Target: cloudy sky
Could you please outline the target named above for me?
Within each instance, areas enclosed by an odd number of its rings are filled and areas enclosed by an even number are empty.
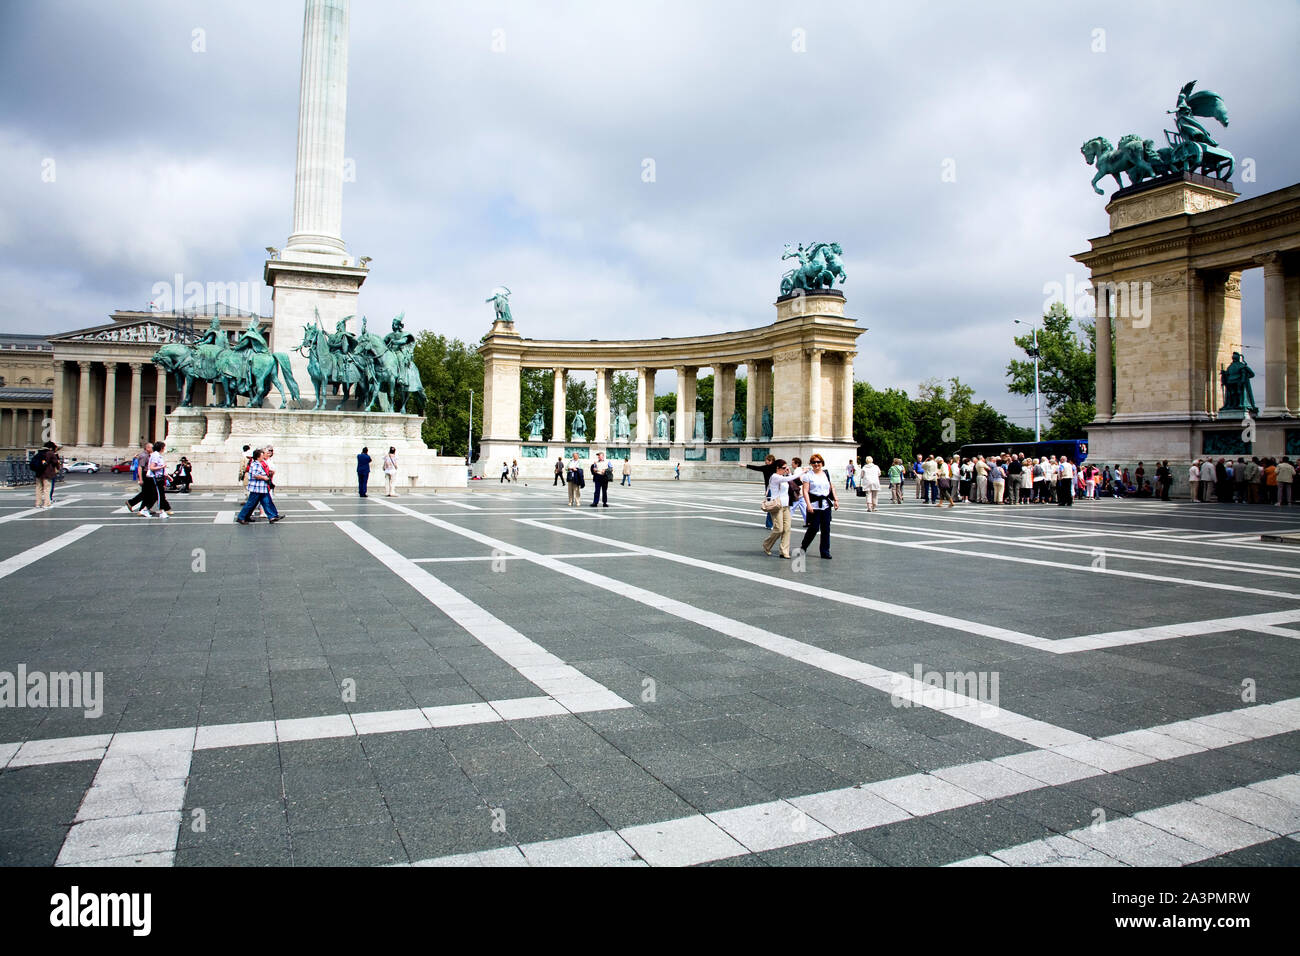
[[[1042,314],[1045,284],[1085,274],[1069,257],[1107,229],[1103,198],[1092,193],[1079,146],[1086,138],[1138,132],[1158,140],[1181,83],[1194,79],[1225,96],[1232,124],[1219,140],[1239,158],[1254,159],[1255,182],[1236,181],[1245,198],[1296,183],[1300,6],[1289,0],[1242,3],[1063,3],[523,2],[370,1],[352,4],[347,148],[356,179],[345,186],[343,235],[353,253],[374,257],[361,308],[375,321],[405,310],[409,325],[475,340],[490,324],[489,290],[508,284],[520,333],[541,338],[655,337],[744,328],[772,322],[784,242],[836,240],[845,248],[847,310],[864,325],[856,374],[880,388],[957,375],[1021,423],[1032,423],[1032,402],[1004,392],[1014,319]],[[291,224],[303,2],[299,0],[0,3],[0,283],[3,331],[51,333],[104,322],[114,308],[146,308],[157,282],[243,282],[269,314],[270,292],[260,285],[265,246],[283,246]],[[1245,280],[1246,344],[1262,346],[1262,283],[1256,269]]]

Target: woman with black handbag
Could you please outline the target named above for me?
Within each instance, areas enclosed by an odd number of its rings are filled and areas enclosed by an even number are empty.
[[[824,459],[817,453],[810,457],[811,470],[802,476],[802,492],[808,523],[799,551],[806,553],[809,544],[820,533],[819,549],[821,558],[830,559],[830,528],[831,512],[839,507],[833,484],[825,471]]]

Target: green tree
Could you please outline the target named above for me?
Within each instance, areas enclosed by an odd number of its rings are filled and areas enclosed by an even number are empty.
[[[423,330],[416,337],[414,358],[426,395],[425,420],[422,427],[422,437],[427,447],[439,448],[444,455],[465,456],[471,423],[469,417],[470,391],[475,395],[474,419],[472,427],[476,442],[482,431],[483,360],[474,348],[457,339],[449,340],[444,336]]]
[[[916,435],[911,402],[905,392],[893,389],[878,391],[865,382],[854,382],[854,434],[860,456],[869,456],[886,471],[893,458],[898,457],[910,462],[916,442]]]
[[[1087,425],[1095,418],[1095,370],[1096,324],[1083,321],[1076,322],[1062,303],[1053,303],[1043,317],[1037,336],[1039,359],[1039,390],[1050,418],[1051,425],[1042,437],[1046,440],[1085,437]],[[1027,359],[1012,359],[1007,368],[1008,390],[1013,394],[1030,396],[1034,394],[1033,330],[1014,339],[1016,346],[1025,352]]]

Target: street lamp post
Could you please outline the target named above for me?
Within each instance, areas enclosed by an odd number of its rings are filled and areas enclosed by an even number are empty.
[[[1035,321],[1032,325],[1033,344],[1032,353],[1034,364],[1034,385],[1035,407],[1035,442],[1041,442],[1040,411],[1039,378],[1039,353],[1036,336],[1037,329]],[[1017,324],[1025,324],[1020,320],[1012,320]]]
[[[470,389],[469,404],[469,417],[467,427],[467,467],[472,466],[472,423],[473,411],[474,391]]]

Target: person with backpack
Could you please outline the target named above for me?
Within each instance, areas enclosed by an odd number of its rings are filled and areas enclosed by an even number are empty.
[[[875,465],[872,456],[866,456],[860,473],[861,481],[861,490],[865,491],[867,499],[868,511],[873,512],[877,510],[881,473],[879,466]]]
[[[53,507],[53,486],[61,464],[55,443],[48,440],[44,446],[35,453],[29,461],[29,466],[36,480],[35,508]]]
[[[904,467],[901,458],[894,458],[888,472],[891,495],[891,502],[898,504],[903,504],[903,483]]]

